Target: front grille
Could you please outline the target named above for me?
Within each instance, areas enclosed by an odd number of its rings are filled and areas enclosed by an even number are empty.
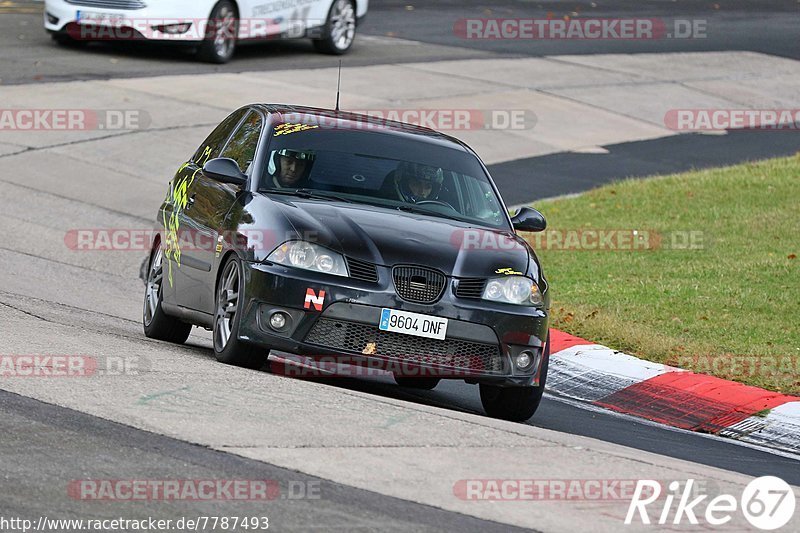
[[[456,287],[456,296],[462,298],[481,298],[486,284],[486,278],[465,278],[458,281]]]
[[[351,278],[368,282],[378,282],[378,277],[377,268],[374,264],[367,262],[347,257],[346,259]]]
[[[428,268],[412,266],[395,266],[392,272],[395,288],[398,295],[405,300],[417,303],[428,304],[436,302],[441,296],[445,287],[446,279],[445,275],[438,271]]]
[[[367,352],[370,356],[410,363],[418,363],[443,367],[456,370],[486,373],[497,373],[503,371],[503,364],[498,344],[489,344],[453,339],[437,340],[384,331],[373,325],[326,318],[320,318],[306,337],[304,342],[327,348],[362,354]]]
[[[68,3],[73,5],[97,8],[103,8],[125,10],[135,10],[145,8],[146,4],[140,0],[64,0]]]

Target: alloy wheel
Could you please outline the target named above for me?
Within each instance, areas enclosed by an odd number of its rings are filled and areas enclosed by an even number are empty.
[[[331,15],[331,38],[334,45],[341,50],[347,49],[353,41],[355,35],[356,19],[355,13],[352,2],[348,0],[337,0],[333,8]]]
[[[217,18],[214,22],[215,26],[214,37],[214,47],[216,52],[219,57],[228,57],[232,52],[237,37],[236,18],[235,12],[227,5],[222,7]]]
[[[225,349],[229,341],[235,317],[238,307],[240,281],[238,265],[236,261],[231,261],[228,264],[221,278],[217,296],[217,308],[215,320],[214,337],[214,341],[217,351],[221,351]]]
[[[161,295],[163,276],[163,253],[160,245],[155,253],[148,272],[146,291],[146,296],[144,304],[144,323],[147,327],[151,324],[155,315]]]

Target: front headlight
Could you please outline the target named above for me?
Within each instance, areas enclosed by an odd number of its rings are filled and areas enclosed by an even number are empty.
[[[342,255],[321,246],[304,241],[288,241],[277,248],[266,258],[269,261],[287,266],[347,277],[348,273],[345,261]]]
[[[505,277],[491,278],[486,285],[482,297],[485,300],[519,305],[536,306],[542,305],[543,301],[541,293],[538,286],[532,279],[521,276],[503,276]]]

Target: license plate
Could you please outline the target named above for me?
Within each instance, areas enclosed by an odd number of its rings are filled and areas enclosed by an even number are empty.
[[[448,322],[448,319],[421,314],[383,308],[379,328],[380,330],[405,334],[441,340],[445,339]]]
[[[125,21],[125,17],[119,14],[90,12],[78,11],[76,17],[77,22],[80,24],[90,24],[103,26],[120,27],[124,25]]]

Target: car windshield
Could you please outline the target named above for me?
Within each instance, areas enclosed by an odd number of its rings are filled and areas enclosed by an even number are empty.
[[[286,131],[290,134],[274,134],[261,176],[259,191],[289,193],[300,190],[297,195],[322,199],[339,199],[439,217],[499,228],[507,228],[508,224],[501,203],[476,157],[458,147],[421,141],[410,135],[389,135],[385,133],[296,127],[287,130],[279,125],[275,132]]]

